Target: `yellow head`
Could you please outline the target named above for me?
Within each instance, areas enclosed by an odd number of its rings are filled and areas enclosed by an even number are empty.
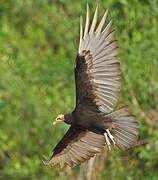
[[[54,122],[53,121],[53,125],[54,125],[60,122],[64,122],[65,118],[63,114],[59,114],[56,118]]]

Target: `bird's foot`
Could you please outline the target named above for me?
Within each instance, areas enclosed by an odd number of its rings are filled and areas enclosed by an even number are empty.
[[[106,132],[104,133],[105,139],[106,140],[106,144],[107,144],[109,150],[111,150],[111,143],[110,140],[112,141],[113,145],[115,145],[116,144],[113,136],[112,136],[112,134],[111,134],[109,129],[106,129]],[[109,140],[109,139],[111,139]]]
[[[109,137],[113,144],[114,146],[116,144],[114,138],[112,134],[111,134],[109,129],[106,130]]]

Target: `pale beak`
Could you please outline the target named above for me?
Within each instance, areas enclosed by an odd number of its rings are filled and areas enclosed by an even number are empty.
[[[60,116],[59,114],[53,122],[53,125],[55,125],[60,122],[64,122],[64,115],[60,114]]]
[[[53,125],[57,125],[55,124],[59,123],[64,121],[55,119],[53,122]]]
[[[57,120],[53,121],[53,125],[56,125],[57,121],[55,121]]]

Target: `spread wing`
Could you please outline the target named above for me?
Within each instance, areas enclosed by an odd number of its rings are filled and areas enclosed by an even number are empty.
[[[83,32],[82,20],[81,16],[80,33],[80,37],[79,50],[78,55],[76,59],[75,76],[76,86],[76,105],[81,102],[86,101],[86,103],[90,103],[92,105],[96,105],[101,112],[108,113],[112,111],[117,101],[121,83],[120,82],[120,76],[121,72],[120,68],[120,64],[117,58],[118,53],[118,49],[116,41],[114,37],[114,31],[111,30],[112,22],[111,20],[106,26],[105,23],[108,11],[106,11],[101,21],[96,28],[98,12],[98,5],[97,5],[91,27],[90,25],[89,8],[87,4],[87,11],[85,27]]]
[[[54,150],[54,152],[50,160],[48,161],[45,160],[44,163],[46,165],[61,165],[59,166],[63,168],[63,167],[68,166],[72,167],[81,163],[91,158],[92,157],[97,153],[101,152],[104,147],[105,143],[105,140],[103,135],[100,135],[89,131],[73,128],[75,127],[70,127],[68,131],[57,145]]]

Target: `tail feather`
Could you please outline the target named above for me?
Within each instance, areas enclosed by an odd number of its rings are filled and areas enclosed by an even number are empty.
[[[113,127],[110,131],[114,138],[116,143],[116,146],[120,148],[121,149],[127,149],[133,146],[137,142],[139,126],[137,121],[136,121],[134,116],[130,115],[127,107],[124,107],[108,115],[112,121]]]

